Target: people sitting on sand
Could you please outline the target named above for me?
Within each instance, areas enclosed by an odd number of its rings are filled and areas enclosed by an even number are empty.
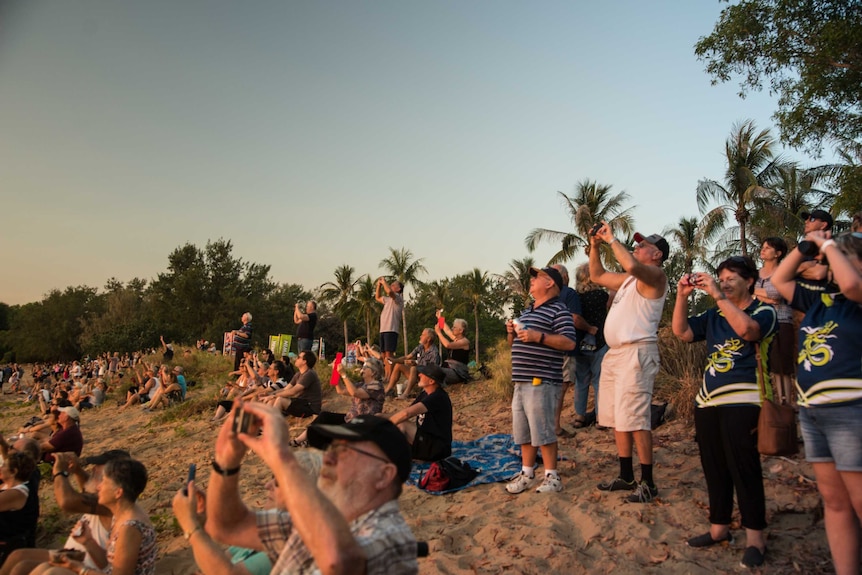
[[[431,364],[440,365],[440,357],[436,344],[434,331],[430,328],[424,328],[420,337],[418,346],[408,355],[391,359],[392,362],[389,381],[384,392],[390,394],[403,375],[407,380],[407,386],[399,395],[399,399],[406,399],[410,394],[413,388],[418,381],[418,367]]]
[[[399,510],[397,500],[411,470],[410,448],[403,436],[390,422],[374,416],[360,416],[340,425],[314,425],[309,430],[309,444],[324,451],[323,465],[316,484],[298,465],[293,450],[283,448],[290,431],[280,411],[260,403],[242,405],[256,420],[248,433],[235,434],[233,430],[235,412],[222,426],[215,444],[214,471],[209,478],[206,531],[215,539],[223,543],[263,549],[277,558],[271,573],[355,572],[370,575],[397,575],[418,573],[415,539]],[[287,511],[256,511],[249,509],[240,497],[241,464],[248,448],[252,448],[273,472]]]
[[[367,358],[372,357],[382,361],[383,357],[379,345],[375,344],[367,345],[369,344],[364,344],[358,339],[355,344],[356,360],[358,362],[364,362]]]
[[[277,360],[266,366],[266,377],[256,374],[257,391],[253,394],[256,400],[262,401],[273,396],[287,386],[289,381],[293,375],[292,369],[283,360]],[[243,399],[248,401],[248,398]]]
[[[138,385],[130,387],[127,393],[127,398],[126,403],[119,409],[122,411],[131,406],[141,403],[145,403],[155,396],[161,386],[161,382],[157,376],[159,372],[157,367],[148,365],[143,374],[137,372],[135,373]]]
[[[336,392],[340,395],[348,395],[352,398],[351,409],[346,413],[339,413],[322,411],[311,424],[338,424],[348,422],[358,415],[374,415],[382,412],[385,399],[385,394],[382,381],[385,376],[383,363],[375,358],[367,358],[360,369],[361,381],[355,382],[347,375],[344,361],[335,366],[340,378],[336,386]],[[307,446],[307,431],[304,431],[300,436],[290,442],[291,446]]]
[[[157,390],[152,395],[149,401],[146,405],[145,410],[154,411],[161,406],[168,407],[172,396],[181,400],[183,395],[183,389],[176,380],[176,372],[171,368],[166,365],[162,365],[160,369],[159,385]]]
[[[129,453],[123,450],[111,450],[80,460],[72,453],[56,453],[53,471],[53,485],[55,498],[60,509],[69,514],[82,514],[70,533],[81,533],[85,523],[89,528],[93,544],[100,549],[96,554],[104,554],[104,549],[108,547],[112,516],[109,510],[98,503],[98,489],[103,478],[104,468],[108,461],[129,458]],[[14,551],[0,570],[0,575],[23,575],[31,573],[36,567],[50,560],[49,550],[29,547]],[[95,570],[99,568],[94,558],[84,544],[80,543],[70,534],[63,546],[64,549],[75,549],[86,553],[83,563],[86,569]],[[76,490],[73,486],[72,477],[76,480],[81,490]],[[83,468],[88,465],[92,466],[88,472]]]
[[[94,555],[99,569],[87,569],[83,562],[71,560],[66,556],[43,571],[44,575],[98,575],[102,573],[114,574],[125,573],[137,575],[154,575],[157,555],[156,533],[147,513],[136,501],[147,485],[147,469],[141,462],[133,459],[115,459],[107,463],[98,496],[98,502],[109,510],[114,518],[106,553],[99,558],[89,525],[82,525],[83,535],[73,537]]]
[[[80,418],[80,414],[77,409],[72,406],[58,408],[59,415],[57,416],[60,427],[51,437],[40,444],[40,448],[43,454],[42,460],[52,464],[54,460],[53,452],[73,452],[79,456],[83,448],[83,439],[81,431],[79,427]]]
[[[439,366],[431,364],[418,368],[419,378],[419,385],[422,390],[414,402],[408,407],[392,414],[380,414],[395,424],[404,434],[410,444],[413,459],[425,461],[435,461],[448,457],[451,453],[453,414],[451,400],[442,386],[446,376],[444,370]]]
[[[442,312],[437,310],[438,323],[435,327],[435,331],[441,343],[449,352],[448,357],[443,363],[443,368],[445,375],[445,384],[465,383],[471,380],[468,367],[470,343],[466,337],[467,323],[464,319],[454,319],[451,329],[445,321],[439,321],[442,317]]]
[[[19,428],[18,432],[41,443],[51,437],[54,433],[60,429],[59,418],[59,411],[55,408],[42,418],[36,416]]]
[[[285,388],[268,397],[266,403],[278,408],[284,416],[291,416],[303,418],[319,414],[322,406],[322,395],[321,382],[314,368],[318,357],[312,351],[301,351],[296,359],[295,366],[298,371]]]

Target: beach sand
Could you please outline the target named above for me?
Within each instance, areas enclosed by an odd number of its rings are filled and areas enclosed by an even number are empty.
[[[612,432],[590,427],[560,441],[560,470],[564,486],[562,493],[540,494],[530,491],[510,496],[501,484],[482,485],[443,496],[430,495],[407,485],[399,503],[418,540],[429,542],[430,556],[419,559],[420,573],[521,573],[706,574],[739,572],[745,537],[736,512],[732,529],[737,542],[704,549],[688,549],[684,540],[707,530],[707,497],[692,427],[672,420],[655,431],[655,479],[660,491],[657,500],[646,505],[623,502],[626,493],[599,492],[595,484],[616,476],[618,469]],[[163,424],[152,423],[153,415],[137,407],[120,414],[114,400],[104,407],[83,413],[84,456],[112,448],[125,448],[146,464],[151,478],[141,500],[159,531],[160,559],[156,573],[183,575],[196,572],[193,558],[171,511],[171,499],[184,482],[189,462],[198,464],[198,483],[205,487],[209,476],[217,425],[209,422],[209,414]],[[799,456],[790,459],[769,457],[763,459],[769,528],[767,563],[760,573],[832,573],[822,518],[822,510],[811,467]],[[480,382],[449,388],[455,411],[454,438],[472,439],[493,433],[511,432],[510,405],[493,397],[486,383]],[[250,453],[243,464],[241,490],[250,506],[264,506],[264,484],[271,475],[256,455]],[[37,411],[31,406],[7,409],[3,417],[3,431],[9,434]],[[75,518],[61,517],[62,537],[40,541],[44,546],[61,545]],[[43,482],[43,513],[57,514],[50,485]],[[340,397],[327,399],[327,409],[345,409],[347,400]],[[407,403],[388,399],[385,411],[395,411]],[[564,427],[572,417],[570,395],[564,413]],[[299,433],[305,423],[296,421],[295,434]]]

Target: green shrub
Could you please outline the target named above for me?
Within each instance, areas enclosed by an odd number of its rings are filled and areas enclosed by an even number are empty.
[[[501,339],[488,352],[489,361],[485,365],[490,375],[488,382],[488,386],[494,398],[511,401],[513,394],[513,389],[511,369],[511,347],[505,339]]]

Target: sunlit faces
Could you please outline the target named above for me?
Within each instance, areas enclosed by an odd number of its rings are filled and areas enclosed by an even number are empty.
[[[121,489],[109,476],[103,476],[98,487],[98,500],[100,504],[107,506],[117,501],[120,497]]]
[[[746,299],[749,294],[749,286],[753,283],[754,279],[745,279],[735,272],[729,269],[725,268],[720,273],[718,277],[718,286],[728,299],[740,301]]]
[[[334,482],[341,478],[343,482],[356,481],[357,474],[375,465],[394,465],[382,452],[376,444],[367,441],[351,442],[340,440],[334,440],[324,451],[320,476],[321,483]]]
[[[654,245],[644,240],[634,245],[633,255],[640,263],[651,263],[657,259],[661,260],[662,252]]]
[[[778,251],[767,243],[763,243],[760,252],[760,259],[763,261],[768,261],[773,260],[778,258]]]

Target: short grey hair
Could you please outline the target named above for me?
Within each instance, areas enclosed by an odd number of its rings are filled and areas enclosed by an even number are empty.
[[[242,317],[243,319],[243,321],[251,322],[253,318],[252,319],[252,314],[249,312],[245,312]],[[245,319],[246,317],[247,319],[247,320]]]
[[[564,285],[569,285],[570,276],[568,270],[564,265],[560,264],[554,264],[552,267],[558,271],[559,271],[562,277]]]
[[[462,327],[462,331],[466,332],[468,325],[465,319],[457,318],[453,321],[453,327],[457,325]]]

